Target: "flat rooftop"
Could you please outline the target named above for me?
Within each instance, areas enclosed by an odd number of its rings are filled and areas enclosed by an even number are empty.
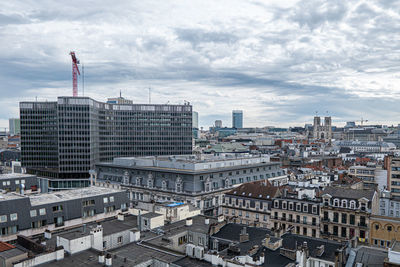
[[[112,256],[112,266],[136,266],[142,263],[155,259],[168,263],[174,262],[183,257],[162,252],[161,251],[149,248],[133,243],[130,244],[119,248],[114,250],[108,251]],[[54,261],[40,266],[47,267],[67,267],[100,266],[105,265],[98,263],[98,258],[99,252],[92,250],[88,250],[66,257],[62,260],[58,261]]]
[[[31,205],[34,206],[46,204],[51,203],[57,203],[61,201],[65,201],[78,199],[85,198],[102,195],[107,195],[111,193],[115,193],[122,192],[122,190],[93,186],[91,187],[61,191],[54,192],[36,195],[30,196]]]
[[[122,167],[140,169],[151,169],[189,172],[200,171],[210,171],[218,169],[228,169],[265,166],[266,165],[281,165],[277,162],[270,162],[269,156],[259,156],[247,154],[242,155],[234,154],[211,155],[207,154],[202,154],[200,155],[182,155],[160,156],[136,157],[126,157],[114,158],[113,162],[105,162],[97,164],[98,166],[113,167]]]
[[[37,177],[34,175],[27,174],[13,173],[9,173],[5,174],[0,174],[0,180],[11,179],[28,178],[33,177]]]

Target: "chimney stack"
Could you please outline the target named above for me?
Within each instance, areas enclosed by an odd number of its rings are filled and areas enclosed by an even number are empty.
[[[104,264],[105,260],[105,257],[103,252],[100,252],[98,259],[98,261],[100,264]]]
[[[111,254],[107,254],[105,261],[105,265],[109,267],[110,266],[112,266],[112,258]]]
[[[205,224],[208,225],[209,225],[209,218],[206,218],[205,220]]]
[[[193,223],[193,219],[191,218],[187,218],[186,221],[186,226],[191,226]]]
[[[248,235],[246,227],[244,227],[241,232],[240,235],[240,243],[247,242],[249,241],[249,233]]]

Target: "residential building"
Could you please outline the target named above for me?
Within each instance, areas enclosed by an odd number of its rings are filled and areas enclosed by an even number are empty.
[[[377,192],[373,190],[363,190],[335,187],[326,187],[321,194],[321,198],[322,202],[320,214],[321,228],[321,237],[340,241],[349,240],[355,238],[357,239],[359,243],[369,243],[370,219],[371,214],[377,214],[379,207],[379,197]]]
[[[287,179],[278,162],[269,162],[269,158],[264,156],[236,155],[225,154],[219,155],[191,155],[169,156],[126,158],[115,158],[112,163],[97,163],[92,176],[95,184],[107,187],[117,186],[129,190],[131,199],[138,208],[146,209],[150,202],[184,202],[201,209],[203,214],[212,215],[218,215],[222,211],[218,208],[222,203],[222,195],[236,186],[246,182],[282,177]]]
[[[223,204],[223,215],[228,221],[243,224],[267,228],[272,226],[270,218],[272,199],[281,195],[279,187],[273,185],[269,182],[264,180],[264,181],[251,182],[243,184],[225,193]]]
[[[243,111],[241,110],[233,110],[232,113],[232,128],[238,129],[243,128]]]
[[[18,118],[10,118],[9,121],[9,135],[12,136],[19,135],[21,132],[20,123],[20,119]]]
[[[388,175],[388,179],[387,183],[388,189],[394,197],[395,196],[400,196],[400,157],[387,157],[388,165],[387,171]]]
[[[76,179],[75,186],[87,186],[87,180],[89,173],[96,163],[111,161],[116,157],[185,154],[192,154],[192,106],[188,104],[178,105],[134,104],[124,101],[112,101],[108,103],[99,102],[87,97],[58,97],[57,102],[20,102],[21,131],[21,144],[22,162],[27,172],[50,178],[48,188],[58,190],[68,185],[57,182],[64,179]]]
[[[378,186],[378,182],[382,180],[386,183],[387,171],[381,168],[383,167],[380,166],[352,166],[348,168],[349,173],[349,177],[356,177],[362,180],[366,188],[375,188]]]
[[[379,213],[375,214],[378,215],[388,217],[396,218],[400,218],[400,198],[392,194],[391,192],[387,191],[382,191],[380,192],[379,205]]]
[[[0,189],[5,191],[6,192],[15,192],[23,194],[28,194],[32,192],[37,192],[38,190],[38,180],[36,176],[34,175],[25,174],[17,173],[11,173],[7,174],[0,174]]]
[[[128,195],[123,191],[114,189],[97,187],[90,187],[88,188],[76,189],[50,193],[30,195],[28,196],[15,193],[0,193],[0,240],[5,241],[16,239],[16,235],[21,235],[30,236],[42,233],[46,230],[53,231],[103,219],[115,216],[122,210],[126,210],[129,204]]]
[[[281,229],[284,231],[290,230],[295,234],[319,238],[320,234],[320,202],[316,200],[296,198],[292,198],[288,196],[282,196],[282,197],[273,199],[271,210],[271,221],[274,229]]]
[[[397,218],[385,216],[376,215],[372,215],[370,219],[370,230],[369,243],[370,245],[385,248],[391,248],[393,240],[400,241],[400,220]]]
[[[213,250],[206,252],[202,259],[207,262],[220,266],[297,266],[301,267],[314,266],[345,266],[347,255],[346,251],[347,245],[333,241],[297,235],[289,232],[285,233],[261,228],[252,227],[229,223],[222,227],[222,228],[210,237]],[[189,254],[189,257],[198,258]]]

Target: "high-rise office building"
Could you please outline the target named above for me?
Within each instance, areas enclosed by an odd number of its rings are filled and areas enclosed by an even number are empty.
[[[200,128],[199,127],[199,117],[198,112],[194,111],[193,112],[193,120],[192,120],[193,122],[192,127],[196,129]]]
[[[89,170],[93,168],[95,163],[112,161],[114,157],[128,156],[175,155],[192,153],[192,106],[188,104],[182,105],[128,104],[115,104],[99,102],[87,97],[59,97],[57,102],[20,102],[21,130],[21,153],[22,163],[28,172],[47,177],[52,177],[54,181],[58,179],[73,179],[70,184],[61,183],[53,186],[68,187],[76,187],[71,183],[76,182],[78,178],[84,179],[89,177]]]
[[[243,128],[243,111],[241,110],[233,110],[232,113],[232,127],[237,129],[239,128]]]
[[[218,128],[222,128],[222,120],[216,120],[215,123],[215,127]]]
[[[9,121],[9,135],[13,136],[14,135],[19,135],[20,133],[20,119],[18,118],[10,118]]]

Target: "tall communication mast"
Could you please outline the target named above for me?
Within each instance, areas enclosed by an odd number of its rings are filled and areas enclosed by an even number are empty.
[[[78,96],[78,80],[77,75],[80,75],[80,73],[79,69],[78,64],[80,64],[79,60],[77,59],[74,51],[71,51],[70,53],[72,60],[72,69],[73,87],[73,95],[74,97]]]

